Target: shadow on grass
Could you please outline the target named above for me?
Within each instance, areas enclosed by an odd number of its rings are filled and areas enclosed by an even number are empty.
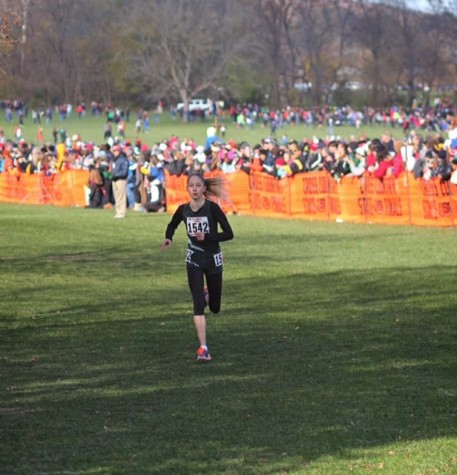
[[[397,441],[416,441],[456,435],[455,397],[457,389],[455,374],[456,365],[454,268],[381,269],[370,272],[336,272],[317,275],[297,274],[289,281],[271,276],[262,288],[253,279],[226,281],[223,315],[209,317],[209,334],[214,361],[204,366],[194,364],[195,341],[187,300],[177,301],[176,290],[151,291],[149,307],[133,293],[113,305],[107,294],[78,305],[62,298],[58,315],[38,311],[36,317],[19,327],[5,330],[2,359],[1,452],[5,473],[179,473],[219,473],[266,474],[296,471],[325,456],[350,457],[354,450],[385,445]],[[439,276],[422,291],[425,276]]]

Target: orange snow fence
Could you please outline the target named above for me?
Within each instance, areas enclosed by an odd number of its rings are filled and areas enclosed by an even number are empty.
[[[359,178],[346,176],[338,182],[325,172],[318,172],[298,174],[293,177],[279,180],[262,172],[247,173],[239,171],[234,173],[212,172],[206,176],[223,175],[226,182],[230,200],[220,200],[220,205],[225,212],[268,217],[328,221],[335,221],[430,226],[455,226],[457,219],[457,186],[437,179],[425,180],[414,179],[412,174],[404,172],[397,178],[389,177],[382,180],[369,176]],[[51,176],[20,174],[0,173],[0,202],[81,207],[85,206],[85,189],[88,179],[88,171],[69,170]],[[167,211],[172,214],[180,204],[188,200],[186,176],[173,176],[166,173],[166,191]]]

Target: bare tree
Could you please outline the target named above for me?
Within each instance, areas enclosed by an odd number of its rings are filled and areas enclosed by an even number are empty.
[[[296,40],[297,17],[296,12],[300,2],[296,0],[257,0],[255,4],[256,15],[258,19],[259,52],[266,60],[262,63],[270,79],[271,86],[269,93],[271,104],[278,105],[283,102],[282,91],[292,88],[297,76],[297,70],[300,66]]]
[[[188,101],[195,96],[217,97],[223,88],[227,95],[262,98],[268,93],[270,105],[279,106],[295,99],[294,83],[312,81],[312,101],[317,105],[327,100],[330,85],[350,79],[361,70],[371,87],[371,103],[380,105],[398,83],[409,84],[409,103],[413,99],[414,85],[420,82],[430,86],[451,83],[457,69],[456,39],[457,35],[457,0],[428,0],[430,7],[426,13],[409,10],[405,0],[214,0],[0,0],[0,92],[43,101],[67,101],[92,100],[148,103],[159,99]]]
[[[334,56],[333,46],[335,37],[333,32],[332,17],[330,14],[330,3],[313,0],[303,0],[300,4],[297,12],[300,26],[298,39],[300,47],[300,57],[308,76],[312,83],[312,92],[314,103],[319,105],[325,92],[325,88],[331,75],[327,67],[331,64],[330,57]]]
[[[23,51],[23,47],[21,47],[21,30],[23,25],[23,21],[17,3],[12,0],[0,0],[0,7],[0,73],[3,77],[2,82],[2,89],[4,93],[8,88],[8,84],[18,83],[20,81],[15,81],[14,77],[18,68],[14,67],[14,62],[16,54],[19,50]]]
[[[457,0],[428,0],[428,4],[430,8],[430,12],[436,14],[449,13],[453,18],[457,17]],[[454,21],[454,28],[457,28],[457,27]],[[454,19],[450,18],[451,22]]]
[[[447,54],[446,53],[449,69],[454,79],[457,73],[457,0],[428,0],[431,15],[435,20],[434,25],[435,27],[439,26],[439,32],[437,27],[436,30],[436,34],[442,38],[442,48],[446,50]],[[454,95],[457,101],[457,87],[454,90]]]
[[[391,9],[380,3],[374,3],[368,0],[357,0],[358,13],[360,17],[357,28],[359,44],[370,54],[366,58],[364,69],[371,87],[371,103],[379,106],[380,102],[381,89],[385,83],[385,77],[388,70],[392,51],[392,13]]]
[[[72,24],[76,19],[75,8],[76,4],[75,0],[47,0],[36,6],[34,10],[34,16],[31,22],[30,27],[35,41],[30,46],[27,65],[29,76],[29,84],[34,88],[39,88],[41,82],[41,87],[45,89],[51,97],[58,97],[62,100],[73,100],[74,80],[76,73],[77,61],[75,55],[75,48],[77,44],[76,34]]]
[[[424,87],[425,104],[429,104],[431,91],[438,88],[448,88],[450,84],[454,84],[457,67],[457,29],[455,25],[457,22],[457,1],[450,1],[444,2],[433,2],[433,9],[427,15],[422,18],[421,29],[423,35],[419,38],[421,55],[420,60],[420,77]],[[457,93],[454,85],[454,94]]]
[[[0,45],[12,46],[20,41],[20,30],[22,26],[22,22],[21,17],[14,7],[17,4],[12,0],[0,0]]]
[[[85,97],[98,98],[105,92],[104,76],[109,73],[109,63],[112,40],[111,20],[116,21],[116,15],[109,15],[113,5],[111,1],[98,2],[94,0],[35,0],[29,24],[30,35],[35,41],[27,43],[25,72],[30,90],[38,91],[45,100],[55,100],[77,102]],[[113,82],[107,87],[112,90]]]
[[[24,74],[25,55],[25,51],[28,39],[28,34],[29,12],[29,8],[31,4],[31,0],[20,0],[19,5],[20,7],[19,12],[21,19],[21,44],[20,63],[21,73]]]
[[[222,79],[230,63],[247,48],[247,28],[243,27],[245,19],[237,20],[230,12],[237,2],[223,0],[215,1],[195,0],[191,2],[183,0],[163,0],[152,3],[148,2],[132,11],[130,27],[126,30],[132,40],[124,51],[124,54],[130,52],[131,62],[130,75],[144,88],[180,98],[187,110],[189,100],[197,95],[208,94],[215,90]]]
[[[406,83],[408,96],[407,97],[407,104],[411,106],[415,95],[416,81],[421,61],[421,44],[420,39],[423,34],[421,26],[421,19],[423,15],[417,11],[410,8],[406,0],[389,0],[386,4],[390,6],[395,13],[392,17],[392,25],[396,26],[398,30],[392,30],[392,41],[397,43],[395,48],[397,59],[396,63],[398,70],[404,77],[398,79]]]
[[[11,46],[13,43],[17,43],[20,57],[19,66],[19,73],[22,77],[24,73],[25,56],[28,38],[29,10],[32,4],[31,0],[2,0],[1,5],[3,16],[0,26],[0,38],[5,42]]]

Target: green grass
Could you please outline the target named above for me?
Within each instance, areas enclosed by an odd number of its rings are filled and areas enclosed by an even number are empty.
[[[114,220],[112,211],[0,205],[0,330],[0,457],[2,474],[220,474],[457,474],[457,336],[455,283],[457,254],[455,230],[323,223],[230,216],[236,239],[223,245],[226,262],[222,313],[208,316],[208,340],[214,361],[206,365],[195,364],[196,340],[183,260],[186,242],[183,229],[179,229],[173,247],[163,254],[158,250],[169,216],[130,214],[126,220]]]
[[[206,138],[206,130],[213,122],[209,120],[204,122],[183,123],[180,119],[172,120],[167,113],[163,113],[160,125],[153,124],[151,116],[151,130],[146,133],[142,132],[139,136],[142,140],[150,145],[167,139],[176,134],[180,139],[191,138],[203,144]],[[66,129],[68,137],[78,133],[84,141],[93,141],[98,144],[104,143],[103,134],[104,117],[94,118],[89,115],[81,119],[74,116],[63,122],[56,115],[49,126],[43,124],[44,138],[46,142],[52,142],[52,131],[54,127]],[[253,130],[238,129],[227,116],[223,121],[227,124],[227,131],[225,139],[234,138],[237,142],[246,141],[252,145],[259,143],[261,139],[270,135],[270,128],[263,128],[258,123]],[[310,139],[315,135],[320,138],[325,138],[327,131],[326,127],[319,128],[315,126],[309,127],[304,124],[298,126],[292,125],[277,130],[276,136],[279,140],[284,133],[288,138],[297,140]],[[379,137],[386,128],[375,124],[374,126],[365,126],[358,129],[349,126],[335,127],[333,133],[347,139],[354,135],[357,140],[362,134],[366,134],[369,138]],[[33,124],[30,115],[25,121],[23,128],[23,136],[29,143],[36,142],[39,125]],[[4,114],[0,114],[0,127],[4,129],[6,137],[14,138],[14,131],[17,121],[7,124],[4,118]],[[132,113],[130,122],[127,124],[126,137],[133,141],[137,138],[134,128],[136,114]],[[403,133],[400,127],[391,130],[396,138],[403,138]],[[116,135],[116,127],[113,125],[113,135]]]

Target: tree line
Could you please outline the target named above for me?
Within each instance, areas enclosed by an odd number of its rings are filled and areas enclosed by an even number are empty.
[[[2,97],[20,98],[37,103],[96,101],[106,103],[153,104],[161,100],[166,104],[180,101],[187,103],[191,97],[205,97],[232,102],[254,102],[276,107],[286,104],[314,106],[326,103],[346,103],[357,99],[374,106],[382,106],[402,98],[405,105],[412,106],[420,89],[424,102],[429,103],[431,92],[437,89],[447,90],[454,94],[457,65],[457,0],[428,0],[427,10],[410,9],[406,0],[369,1],[365,0],[0,0],[0,93]]]

